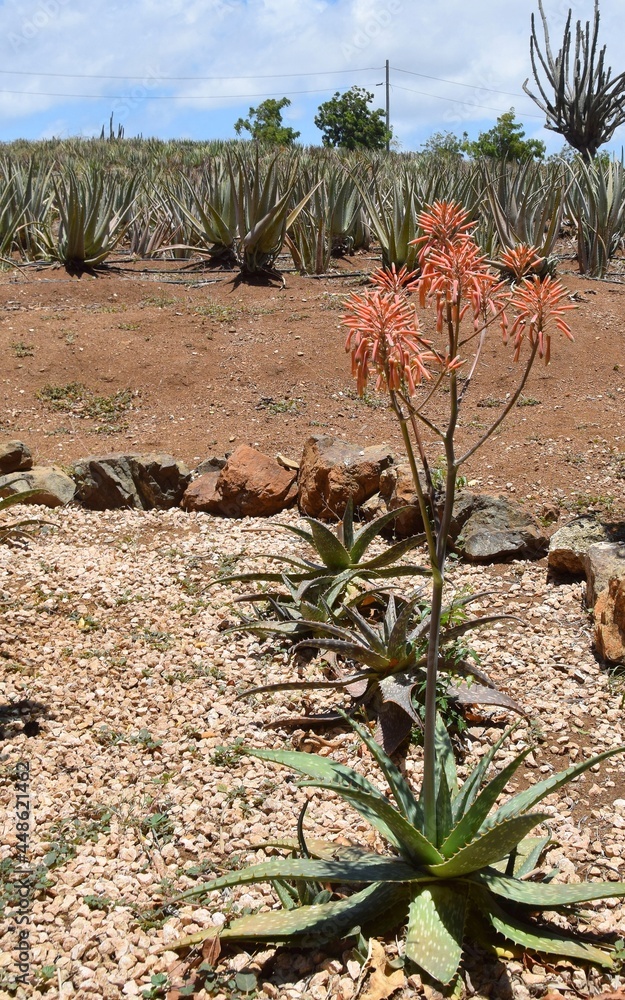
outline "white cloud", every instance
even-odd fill
[[[231,134],[231,122],[269,95],[290,94],[293,104],[286,117],[296,122],[306,143],[320,139],[312,121],[317,106],[337,89],[357,84],[375,92],[378,105],[383,103],[383,89],[374,86],[382,80],[385,59],[392,64],[392,122],[405,148],[417,148],[424,136],[438,130],[462,131],[476,123],[493,122],[498,114],[514,106],[528,131],[541,133],[541,113],[520,88],[530,72],[529,27],[536,0],[516,0],[503,6],[499,0],[439,0],[434,4],[419,0],[97,0],[0,0],[0,69],[28,75],[0,72],[0,91],[31,92],[19,94],[0,93],[0,118],[6,131],[36,136],[48,131],[57,120],[76,133],[108,118],[111,108],[138,133],[176,135],[176,129],[206,138],[207,121],[218,135]],[[625,26],[622,0],[601,0],[602,37],[616,73],[625,69],[618,40]],[[592,17],[593,0],[545,0],[554,48],[558,47],[569,5],[573,6],[573,19]],[[131,76],[139,79],[110,80],[47,76],[42,73]],[[212,80],[164,81],[156,77],[217,77]],[[151,100],[156,97],[175,96],[178,100]],[[362,74],[362,67],[378,67]]]

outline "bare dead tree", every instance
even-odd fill
[[[595,0],[593,34],[588,20],[583,29],[581,21],[577,21],[574,54],[572,50],[571,8],[565,26],[562,47],[555,58],[552,52],[547,22],[542,1],[538,0],[544,35],[544,55],[539,45],[534,14],[531,19],[530,50],[533,74],[541,97],[537,97],[528,87],[529,77],[522,87],[547,116],[545,127],[558,133],[588,161],[594,158],[600,146],[609,141],[617,127],[625,122],[625,72],[612,79],[611,67],[605,68],[605,45],[597,55],[599,23],[599,0]],[[540,66],[546,77],[545,85],[541,80]],[[553,90],[553,95],[549,97],[547,92]]]

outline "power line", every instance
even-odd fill
[[[393,89],[401,90],[407,92],[417,94],[421,96],[457,104],[466,103],[456,99],[444,97],[403,87],[397,85],[393,85]],[[471,102],[471,107],[497,112],[498,114],[505,113],[506,109],[499,108],[495,108]],[[529,117],[544,120],[542,116],[530,113],[521,112],[518,113],[523,117]]]
[[[32,71],[24,71],[0,69],[0,74],[40,77],[105,80],[139,81],[144,83],[148,80],[156,82],[172,82],[195,81],[199,82],[264,79],[288,78],[306,76],[338,75],[338,74],[380,71],[385,67],[376,66],[356,69],[350,69],[330,71],[317,71],[310,73],[301,72],[295,73],[257,74],[249,76],[225,76],[221,75],[213,76],[183,76],[177,77],[153,76],[149,72],[141,76],[129,76],[94,74],[59,73]]]
[[[473,85],[450,80],[403,69],[392,66],[393,71],[415,76],[426,79],[471,89],[475,89],[505,96],[518,97],[526,97],[526,94],[517,92],[508,92],[494,89],[479,85]]]
[[[129,99],[152,100],[229,100],[248,99],[260,97],[289,96],[307,94],[330,93],[336,87],[311,90],[293,91],[285,93],[281,91],[268,93],[215,95],[159,95],[141,94],[139,98],[131,93],[122,95],[108,94],[103,95],[73,94],[53,92],[37,92],[0,89],[0,94],[31,96],[44,98],[51,97],[73,98],[83,100],[89,99],[98,100],[125,100]]]

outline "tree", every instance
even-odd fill
[[[462,144],[463,150],[473,157],[484,156],[507,161],[535,159],[543,160],[546,149],[545,143],[540,140],[532,139],[526,140],[523,126],[515,120],[514,107],[509,112],[505,112],[498,118],[495,126],[487,132],[481,133],[476,141],[470,141],[466,137]]]
[[[267,144],[287,146],[292,144],[300,136],[300,132],[282,124],[282,108],[290,106],[291,102],[286,96],[278,100],[271,98],[264,101],[256,108],[250,107],[247,119],[239,118],[233,127],[238,135],[244,130],[248,131],[253,139]]]
[[[432,135],[422,146],[423,153],[450,161],[455,161],[462,158],[463,150],[463,141],[452,132],[437,132]]]
[[[537,0],[542,20],[545,46],[544,56],[539,46],[534,15],[531,19],[530,50],[533,74],[540,93],[538,98],[528,87],[528,77],[523,86],[524,90],[547,116],[545,127],[560,134],[588,161],[595,157],[599,147],[610,140],[616,128],[625,122],[625,72],[611,80],[612,67],[605,68],[605,46],[597,53],[599,21],[599,2],[595,0],[594,21],[592,37],[588,20],[583,30],[581,22],[577,22],[573,67],[571,71],[571,8],[565,26],[562,46],[554,60],[551,48],[547,22],[541,0]],[[537,60],[545,73],[546,85],[541,82]],[[547,90],[554,91],[551,99],[547,94]]]
[[[373,101],[374,95],[363,88],[355,86],[342,94],[336,92],[332,99],[320,105],[314,120],[315,125],[324,133],[322,142],[325,147],[340,147],[348,149],[384,149],[392,136],[392,130],[387,130],[385,122],[385,113],[383,109],[372,110],[367,106]]]

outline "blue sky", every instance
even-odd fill
[[[384,101],[384,62],[391,63],[391,123],[400,149],[418,149],[435,131],[475,134],[491,127],[499,114],[514,107],[529,137],[544,138],[551,153],[563,147],[560,137],[543,129],[543,114],[522,91],[523,82],[531,73],[528,38],[531,12],[537,10],[536,0],[436,0],[248,0],[0,0],[0,140],[98,134],[111,113],[129,135],[201,139],[234,137],[233,123],[268,96],[289,96],[292,105],[283,113],[286,122],[301,132],[300,142],[320,144],[321,135],[312,122],[318,106],[335,92],[357,84],[375,93],[379,107]],[[625,35],[625,5],[622,0],[601,0],[601,42],[608,42],[607,57],[616,74],[625,70],[625,58],[620,41]],[[593,18],[593,0],[544,0],[554,48],[558,49],[569,7],[573,8],[573,20]],[[609,148],[619,153],[625,142],[625,127],[619,128]]]

